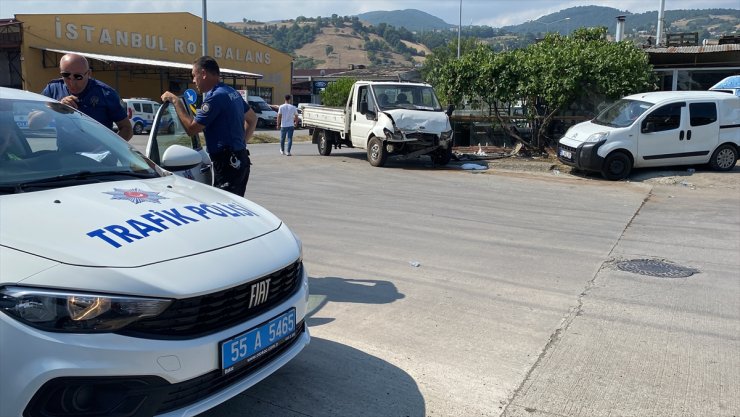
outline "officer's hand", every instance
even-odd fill
[[[75,96],[74,95],[70,95],[65,97],[60,100],[61,103],[69,106],[73,108],[78,109],[78,103],[79,99]]]

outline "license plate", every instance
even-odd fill
[[[223,374],[227,374],[238,368],[249,364],[260,357],[276,348],[285,340],[295,335],[296,327],[296,310],[292,308],[271,320],[234,337],[220,343],[221,367]]]
[[[571,152],[564,149],[560,149],[560,156],[565,158],[570,159],[572,158],[572,154]]]

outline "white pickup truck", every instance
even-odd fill
[[[400,155],[409,158],[428,154],[437,165],[445,165],[450,161],[452,154],[452,140],[453,132],[448,118],[452,108],[444,112],[431,86],[427,84],[402,82],[380,82],[358,81],[353,86],[346,104],[343,108],[339,108],[316,105],[302,105],[302,126],[310,129],[313,143],[318,144],[319,154],[326,156],[331,154],[332,148],[348,147],[366,149],[368,160],[372,166],[380,167],[384,166],[389,156]]]

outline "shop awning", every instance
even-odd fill
[[[64,50],[49,48],[36,48],[45,51],[63,54],[73,53],[84,56],[87,58],[110,63],[123,63],[133,65],[139,65],[156,67],[175,68],[190,71],[192,68],[192,64],[158,60],[130,57],[116,56],[85,52]],[[221,67],[220,70],[222,77],[230,77],[244,79],[262,79],[264,75],[225,68]]]

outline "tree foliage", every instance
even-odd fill
[[[447,50],[435,50],[435,55],[428,58],[423,73],[426,80],[432,83],[443,98],[450,104],[460,104],[465,96],[478,98],[488,104],[490,112],[512,136],[530,148],[541,150],[546,146],[546,130],[554,116],[572,103],[590,96],[598,96],[610,99],[616,99],[625,95],[654,89],[655,76],[644,52],[629,42],[610,42],[606,40],[606,28],[581,28],[568,37],[549,33],[542,41],[521,49],[496,53],[485,45],[467,46],[460,59],[451,59],[449,45]],[[521,103],[526,109],[528,120],[535,132],[531,141],[525,141],[505,118],[505,107],[512,103]]]
[[[325,89],[321,93],[321,99],[323,104],[327,106],[336,106],[334,107],[344,106],[346,103],[353,85],[356,81],[355,79],[347,77],[342,77],[335,81],[329,83]]]

